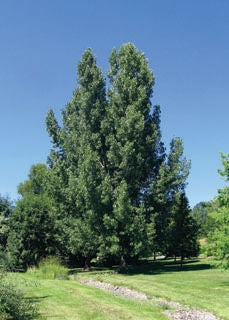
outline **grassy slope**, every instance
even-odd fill
[[[198,262],[185,264],[181,272],[178,265],[175,265],[171,262],[164,262],[150,263],[129,269],[129,274],[125,275],[120,275],[115,273],[110,269],[99,269],[92,272],[84,273],[77,273],[78,276],[94,277],[101,281],[129,287],[144,292],[150,296],[164,297],[174,301],[208,310],[226,320],[229,320],[229,271],[225,272],[215,269],[210,268],[207,260]],[[45,316],[49,319],[81,319],[79,320],[98,319],[167,319],[161,312],[162,310],[152,305],[148,302],[137,302],[115,297],[98,289],[80,285],[76,281],[66,280],[49,280],[39,280],[39,286],[28,285],[26,288],[28,296],[35,298],[40,302],[41,308]],[[19,274],[15,277],[22,278],[32,279],[35,277],[30,274]]]
[[[128,275],[108,274],[104,273],[94,276],[100,280],[118,285],[127,286],[143,292],[151,296],[164,297],[170,300],[176,301],[186,305],[193,306],[208,310],[213,313],[225,319],[229,320],[229,272],[210,268],[209,262],[207,260],[185,264],[181,272],[179,265],[174,265],[173,262],[163,262],[151,263],[141,266],[130,268]]]
[[[27,296],[35,301],[39,302],[40,308],[44,317],[48,319],[55,319],[68,320],[72,319],[76,320],[90,320],[95,319],[104,320],[113,319],[111,320],[142,319],[156,319],[160,320],[167,319],[161,312],[163,310],[147,302],[137,302],[132,300],[128,300],[113,296],[98,289],[93,288],[81,285],[74,281],[64,280],[44,280],[39,280],[39,286],[26,286]],[[18,275],[17,277],[32,279],[31,276],[23,275]]]

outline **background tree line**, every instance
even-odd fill
[[[1,241],[2,250],[8,254],[13,265],[25,267],[32,264],[37,264],[41,258],[51,254],[57,254],[68,259],[72,263],[88,267],[92,259],[96,258],[101,265],[122,262],[123,268],[126,262],[136,261],[140,258],[160,253],[169,256],[185,258],[198,255],[198,226],[191,213],[185,193],[186,180],[189,173],[190,162],[184,157],[182,139],[173,137],[168,153],[166,152],[160,129],[160,106],[152,106],[151,101],[155,81],[144,54],[136,49],[132,43],[121,45],[119,52],[113,49],[109,60],[110,64],[106,81],[91,49],[86,50],[77,67],[78,83],[71,100],[62,111],[62,125],[58,124],[52,109],[48,113],[46,119],[47,130],[52,140],[52,148],[48,157],[47,165],[39,164],[32,166],[27,180],[19,185],[18,191],[21,196],[13,210],[9,207],[9,215],[1,211],[1,228],[2,232]]]
[[[199,238],[206,240],[205,250],[205,254],[209,255],[213,255],[216,260],[218,266],[222,268],[229,268],[229,188],[226,184],[226,188],[218,190],[218,194],[214,200],[206,202],[200,202],[193,208],[192,213],[193,218],[195,219],[199,227]],[[223,169],[217,171],[222,176],[227,184],[229,180],[229,154],[226,155],[221,152],[221,156]]]

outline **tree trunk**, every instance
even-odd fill
[[[126,273],[127,271],[127,265],[125,260],[123,256],[121,256],[120,265],[118,271],[118,273]]]
[[[181,256],[180,267],[182,270],[183,266],[183,262],[184,258],[185,257]]]
[[[156,261],[156,252],[154,250],[154,261]]]
[[[84,271],[89,271],[90,267],[90,261],[91,259],[90,258],[86,258],[84,267]]]
[[[174,262],[176,263],[176,255],[174,258]]]

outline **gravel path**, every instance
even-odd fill
[[[174,310],[165,310],[164,312],[170,319],[183,320],[221,320],[218,318],[212,314],[206,311],[181,306],[178,302],[168,301],[163,298],[152,298],[143,293],[130,289],[126,287],[119,286],[115,286],[111,284],[98,281],[91,278],[80,278],[79,283],[86,285],[92,286],[108,292],[114,295],[121,296],[127,298],[137,299],[142,300],[150,300],[152,301],[173,309]]]

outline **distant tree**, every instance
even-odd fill
[[[10,256],[11,264],[22,267],[26,267],[33,264],[37,264],[41,258],[46,256],[55,252],[54,229],[53,219],[50,214],[51,210],[51,205],[50,200],[45,190],[45,185],[47,170],[46,166],[42,164],[32,165],[29,175],[29,179],[22,184],[20,184],[18,188],[23,198],[17,201],[15,209],[11,215],[9,223],[10,231],[7,243],[7,250]]]
[[[196,222],[191,215],[191,210],[189,207],[188,201],[184,193],[177,193],[174,197],[169,226],[168,230],[168,234],[167,255],[181,258],[181,268],[184,258],[190,257],[197,256],[199,252],[198,235],[198,226]]]
[[[171,213],[173,207],[177,205],[176,198],[176,194],[184,192],[187,177],[189,173],[190,165],[190,161],[187,161],[183,154],[183,144],[181,138],[175,138],[171,141],[170,148],[170,152],[161,165],[158,173],[155,179],[151,183],[149,191],[145,196],[148,209],[153,217],[156,231],[154,235],[154,240],[152,244],[153,251],[156,252],[167,253],[167,247],[170,246],[169,239],[169,234],[170,230],[168,229],[171,218]]]
[[[29,179],[24,182],[19,184],[18,187],[18,193],[23,196],[27,194],[41,194],[45,192],[45,187],[47,180],[47,175],[48,171],[46,165],[41,163],[37,163],[39,164],[33,165],[31,166],[30,171],[28,177]]]
[[[12,203],[9,199],[8,197],[4,197],[0,196],[0,251],[5,251],[7,240],[9,232],[9,220],[11,213],[12,215],[13,208]]]
[[[194,218],[199,226],[199,237],[206,237],[208,232],[210,231],[213,223],[212,219],[210,215],[211,212],[214,211],[214,202],[210,201],[208,202],[201,202],[197,204],[193,207],[192,214],[193,218]]]
[[[209,232],[207,237],[209,245],[215,257],[218,262],[218,266],[224,268],[229,268],[229,186],[227,186],[223,189],[218,190],[218,195],[214,202],[215,209],[211,215],[211,217],[214,221],[214,225],[213,229]],[[221,154],[222,159],[223,169],[218,171],[219,173],[224,179],[227,183],[229,180],[229,154],[225,155]]]

